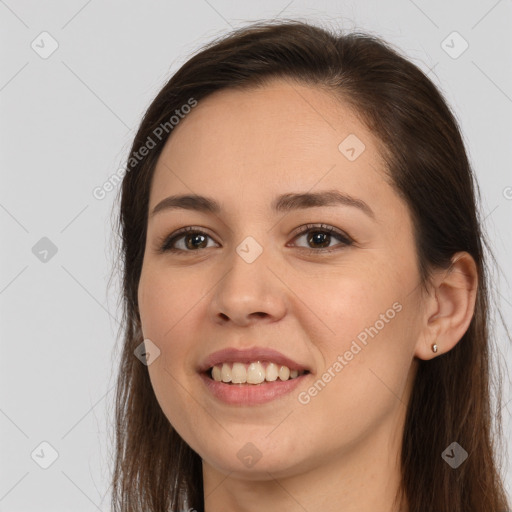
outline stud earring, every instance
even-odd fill
[[[438,349],[437,343],[436,345],[435,342],[432,346],[432,351],[435,353],[437,353]]]

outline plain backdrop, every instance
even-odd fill
[[[110,1],[88,0],[56,1],[0,0],[0,167],[2,175],[0,193],[1,256],[0,271],[1,338],[0,395],[0,511],[109,511],[109,472],[112,405],[119,352],[116,347],[119,317],[119,285],[108,282],[115,257],[111,220],[117,189],[96,200],[92,192],[125,164],[134,133],[147,106],[165,82],[200,46],[234,28],[259,20],[283,17],[301,19],[349,31],[362,30],[378,35],[402,49],[441,89],[461,124],[469,155],[480,183],[485,224],[502,272],[493,274],[493,286],[510,329],[512,303],[511,293],[512,143],[512,4],[511,0],[455,1],[335,1],[267,0],[258,2],[221,0],[161,1]],[[506,446],[504,474],[509,496],[512,492],[512,398],[509,373],[504,375],[503,417]],[[511,360],[512,351],[500,325],[496,326],[499,357]]]

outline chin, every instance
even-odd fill
[[[286,477],[300,473],[307,464],[306,460],[298,453],[297,449],[287,450],[271,447],[267,439],[267,445],[262,441],[238,443],[234,442],[229,446],[223,445],[212,451],[212,445],[201,457],[203,461],[224,474],[249,480],[260,481],[268,480],[272,477]]]

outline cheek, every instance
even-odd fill
[[[158,400],[164,410],[169,409],[160,401],[173,402],[175,393],[169,393],[169,387],[176,390],[177,386],[175,379],[179,382],[181,378],[176,369],[183,368],[182,362],[186,348],[185,343],[179,343],[180,331],[186,319],[187,302],[180,293],[173,293],[173,289],[181,289],[168,286],[172,281],[162,273],[143,270],[139,286],[138,297],[143,336],[157,346],[160,352],[158,357],[148,368],[149,373],[154,390]]]
[[[185,372],[185,363],[190,349],[189,338],[185,333],[193,331],[193,305],[198,303],[197,293],[193,292],[194,288],[189,277],[186,279],[187,287],[181,284],[174,274],[171,278],[165,271],[151,271],[143,271],[139,286],[138,298],[144,339],[150,339],[160,349],[160,355],[148,367],[149,376],[155,396],[162,410],[169,421],[182,437],[188,441],[194,441],[189,438],[197,411],[188,389]]]
[[[161,392],[166,402],[174,402],[180,394],[179,389],[187,377],[195,377],[194,363],[196,354],[194,341],[198,339],[198,326],[205,322],[204,307],[208,292],[207,280],[199,272],[171,270],[155,265],[143,270],[139,286],[139,307],[144,338],[149,339],[160,349],[160,355],[148,369],[157,395]],[[169,384],[176,392],[169,393]],[[164,385],[167,392],[163,393]],[[202,315],[201,321],[197,316]]]
[[[335,342],[324,348],[325,365],[297,399],[308,418],[315,419],[315,428],[329,439],[327,445],[336,445],[341,439],[348,445],[370,435],[396,414],[405,411],[405,388],[410,369],[412,357],[406,341],[402,336],[403,321],[400,317],[401,311],[390,318],[396,310],[391,310],[387,323],[379,319],[366,323],[357,318],[348,319],[345,324],[346,330]],[[326,432],[325,424],[330,426]]]
[[[307,304],[310,309],[310,316],[315,316],[323,326],[321,335],[329,350],[341,350],[350,345],[350,341],[357,338],[364,343],[366,330],[376,324],[379,331],[389,330],[388,326],[394,319],[400,306],[395,304],[401,301],[402,294],[397,283],[379,279],[369,270],[354,272],[343,272],[338,276],[330,274],[328,285],[319,286],[319,282],[303,295],[307,298]]]
[[[167,269],[149,268],[142,271],[138,293],[139,307],[144,336],[150,339],[154,338],[166,343],[172,336],[182,318],[183,320],[199,300],[201,293],[195,285],[194,278],[190,274],[180,279],[179,273],[166,271]]]
[[[302,403],[311,409],[313,416],[329,415],[340,429],[347,427],[353,428],[352,434],[356,437],[358,429],[364,430],[374,421],[379,421],[391,410],[401,405],[400,401],[411,365],[414,343],[413,321],[415,313],[415,295],[410,293],[412,278],[408,281],[393,275],[368,271],[356,275],[340,277],[338,281],[333,278],[331,288],[324,287],[321,294],[312,294],[308,303],[312,310],[316,308],[324,324],[330,328],[319,332],[312,340],[320,350],[322,364],[313,384],[302,397]],[[341,434],[335,426],[336,435]]]

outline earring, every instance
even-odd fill
[[[432,351],[435,353],[437,353],[438,349],[437,343],[436,345],[435,342],[432,346]]]

